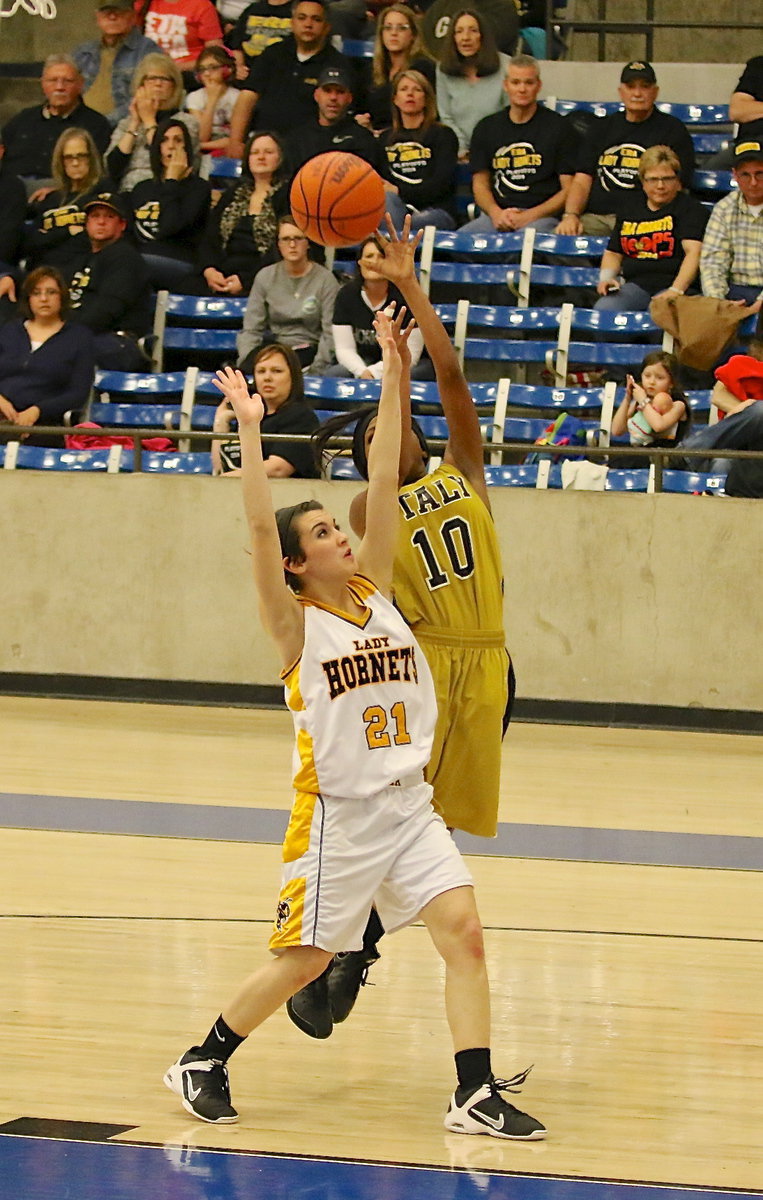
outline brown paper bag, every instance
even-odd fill
[[[676,342],[675,349],[679,362],[694,369],[708,370],[714,366],[727,346],[733,341],[738,325],[750,315],[751,309],[731,301],[702,296],[687,296],[666,292],[655,297],[650,304],[650,314],[657,325],[672,334]]]

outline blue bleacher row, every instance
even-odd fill
[[[25,469],[108,473],[129,472],[133,470],[132,450],[119,446],[82,450],[64,450],[11,443],[0,447],[0,468],[7,470]],[[562,488],[562,467],[558,464],[541,463],[528,465],[486,466],[485,470],[488,486],[511,486],[545,490]],[[141,451],[141,471],[175,475],[211,475],[211,456],[207,453],[190,452],[164,453]],[[724,495],[725,476],[667,469],[662,472],[661,491],[671,493]],[[656,491],[656,476],[654,467],[648,469],[620,470],[611,467],[606,478],[604,491],[648,493]],[[333,479],[358,480],[359,476],[349,459],[335,458],[329,476]]]

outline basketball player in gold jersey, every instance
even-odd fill
[[[426,777],[434,790],[434,805],[449,827],[487,838],[496,835],[502,741],[513,697],[513,673],[504,642],[502,566],[483,468],[484,449],[474,403],[451,340],[416,278],[414,256],[421,234],[412,239],[407,225],[399,238],[392,227],[378,271],[398,287],[422,334],[434,366],[449,438],[440,466],[428,473],[426,444],[411,417],[409,377],[402,347],[404,368],[401,395],[403,430],[411,430],[401,445],[399,503],[400,521],[393,576],[395,601],[427,656],[435,685],[439,715]],[[293,1022],[311,1036],[324,1038],[349,1015],[370,965],[379,958],[376,945],[384,930],[373,912],[361,951],[338,955],[326,973],[286,1005]],[[341,415],[326,423],[317,437],[320,450],[342,428],[354,419],[353,457],[360,474],[367,478],[367,456],[376,420],[373,408],[362,414]],[[353,499],[349,520],[356,535],[365,533],[365,491]]]

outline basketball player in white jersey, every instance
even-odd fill
[[[397,538],[397,502],[401,431],[400,396],[402,313],[394,324],[382,313],[375,319],[385,367],[378,418],[370,454],[365,533],[356,556],[332,517],[314,500],[273,514],[259,435],[264,406],[258,395],[250,396],[243,374],[226,367],[216,381],[237,415],[241,442],[243,491],[262,621],[281,656],[287,703],[295,720],[295,799],[283,849],[282,885],[270,944],[274,958],[246,979],[201,1043],[191,1048],[167,1071],[165,1082],[192,1114],[209,1123],[230,1123],[239,1119],[231,1100],[226,1062],[246,1037],[297,991],[321,974],[337,950],[360,948],[371,907],[375,904],[388,933],[421,919],[446,966],[446,1009],[454,1047],[457,1082],[444,1122],[449,1131],[531,1141],[545,1136],[545,1126],[505,1101],[500,1092],[522,1083],[527,1071],[506,1082],[493,1077],[490,1052],[490,1003],[482,934],[471,877],[440,816],[435,813],[423,771],[429,759],[436,716],[434,688],[426,660],[411,631],[391,603],[392,570]]]

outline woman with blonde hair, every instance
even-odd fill
[[[425,75],[434,87],[435,75],[435,65],[426,55],[420,37],[416,16],[406,4],[394,3],[380,11],[377,22],[373,56],[366,83],[367,111],[356,118],[359,122],[378,133],[390,128],[393,121],[392,98],[392,80],[400,71],[413,68]]]
[[[63,132],[57,140],[52,156],[51,173],[56,187],[31,207],[32,226],[25,234],[24,250],[29,268],[44,262],[52,266],[64,266],[71,257],[72,236],[83,231],[86,217],[83,206],[99,191],[108,190],[102,158],[90,133],[82,128],[74,127]]]
[[[397,190],[386,192],[386,207],[396,229],[401,231],[406,215],[411,215],[411,228],[415,231],[429,224],[444,230],[455,229],[455,178],[458,154],[458,140],[452,129],[438,122],[434,90],[428,79],[419,71],[407,68],[396,75],[392,83],[393,128],[383,139],[387,162],[384,176]]]
[[[138,182],[152,177],[150,150],[158,125],[167,118],[176,115],[190,132],[195,160],[198,155],[198,122],[196,116],[180,111],[184,98],[183,82],[180,70],[168,56],[158,53],[147,55],[136,68],[132,84],[133,94],[128,113],[116,126],[105,157],[109,174],[122,192],[130,192]]]

